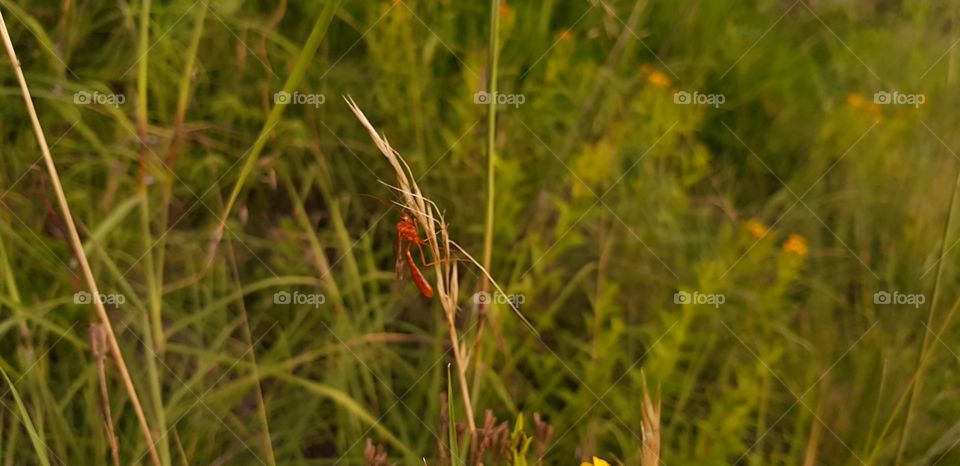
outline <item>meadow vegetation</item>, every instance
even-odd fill
[[[0,56],[0,363],[0,464],[317,465],[455,464],[796,465],[960,465],[960,333],[953,321],[959,307],[955,201],[960,183],[957,86],[960,69],[960,0],[596,0],[239,2],[235,0],[37,1],[0,0],[0,9],[60,178],[46,165],[10,54]],[[397,223],[405,211],[415,219],[431,265],[412,255],[435,293],[427,299],[407,277],[398,281]],[[62,188],[83,247],[79,252],[57,191]]]

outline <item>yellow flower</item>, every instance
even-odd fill
[[[784,243],[783,246],[784,251],[803,257],[808,254],[808,248],[806,239],[804,236],[797,234],[790,234]]]
[[[746,226],[749,232],[755,237],[759,239],[765,236],[768,231],[767,227],[755,219],[751,219],[746,222]]]
[[[604,460],[594,456],[592,459],[592,463],[588,462],[582,462],[580,466],[611,466],[608,462]]]
[[[854,108],[859,108],[863,107],[866,102],[862,94],[856,93],[850,93],[847,97],[847,104]]]
[[[650,71],[648,78],[648,82],[656,86],[663,87],[668,87],[671,85],[671,81],[669,77],[665,74],[659,71]]]
[[[861,110],[874,116],[875,120],[882,121],[882,109],[876,102],[867,101],[863,95],[859,93],[850,93],[847,97],[847,104],[852,108]]]

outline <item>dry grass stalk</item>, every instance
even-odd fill
[[[537,464],[541,464],[555,431],[554,427],[548,423],[542,420],[540,413],[536,412],[533,415],[533,423],[535,430],[534,443],[537,460]]]
[[[642,438],[642,447],[641,466],[658,466],[660,462],[661,439],[660,428],[661,401],[659,392],[655,395],[655,403],[650,395],[647,384],[645,374],[641,374],[643,379],[642,384],[643,395],[641,432]]]
[[[472,456],[477,464],[483,464],[484,456],[489,452],[493,452],[501,461],[508,456],[510,432],[509,422],[505,421],[498,423],[496,417],[491,410],[487,409],[485,412],[484,424],[478,430],[478,441],[471,444]]]
[[[385,137],[379,134],[353,100],[347,96],[345,100],[353,112],[368,131],[375,144],[396,172],[397,185],[392,187],[400,193],[403,203],[399,205],[410,213],[422,231],[426,232],[428,249],[433,257],[436,276],[435,286],[436,296],[444,311],[456,365],[461,394],[465,408],[468,427],[472,438],[476,433],[476,428],[469,390],[466,378],[467,360],[459,343],[458,332],[455,325],[459,285],[457,261],[448,260],[451,256],[451,241],[442,215],[436,205],[423,195],[410,168],[402,157],[389,144]]]
[[[48,173],[51,179],[60,208],[66,223],[71,243],[92,296],[100,296],[99,290],[83,248],[52,156],[40,123],[22,70],[2,15],[0,13],[0,34],[19,84]],[[161,464],[151,432],[131,377],[125,363],[102,300],[92,299],[105,333],[111,351],[137,417],[153,464],[157,466]]]
[[[365,443],[364,454],[364,462],[365,466],[393,466],[393,464],[388,461],[386,447],[381,444],[374,444],[371,439],[367,438]]]
[[[109,399],[109,393],[106,380],[105,359],[110,350],[107,341],[107,336],[101,324],[91,324],[88,337],[90,350],[97,366],[99,384],[101,399],[101,409],[106,433],[111,452],[111,455],[114,465],[120,466],[119,446],[112,420],[112,416]]]
[[[441,392],[439,397],[440,399],[439,407],[440,411],[440,428],[439,432],[448,432],[450,419],[449,416],[447,397],[446,393]],[[437,437],[438,464],[442,466],[449,465],[451,464],[447,446],[443,442],[442,437]]]

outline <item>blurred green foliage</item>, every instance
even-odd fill
[[[478,357],[484,362],[472,385],[476,412],[490,409],[502,420],[537,411],[557,430],[543,464],[573,464],[592,455],[636,465],[640,458],[641,369],[663,395],[662,442],[665,465],[895,464],[907,409],[903,404],[926,333],[931,355],[916,396],[902,455],[906,464],[960,464],[959,336],[947,319],[957,299],[955,232],[946,226],[957,173],[958,2],[911,0],[510,1],[501,7],[499,92],[524,96],[524,104],[498,109],[493,275],[507,293],[525,297],[521,309],[543,336],[539,341],[502,305],[493,306]],[[439,421],[449,345],[440,308],[394,277],[396,208],[390,208],[392,172],[340,97],[350,95],[410,164],[424,191],[445,213],[452,239],[480,258],[484,227],[486,106],[474,102],[486,79],[488,11],[487,2],[354,0],[341,5],[298,92],[325,96],[323,105],[290,105],[270,136],[210,263],[211,237],[241,167],[324,4],[319,2],[156,1],[150,12],[150,49],[138,51],[139,2],[0,2],[101,289],[128,297],[111,315],[151,423],[165,413],[156,434],[173,464],[267,464],[266,425],[257,415],[259,381],[276,464],[362,464],[364,440],[385,444],[390,459],[404,465],[435,457],[447,437]],[[83,286],[12,70],[5,59],[0,74],[2,284],[0,288],[0,353],[53,464],[109,463],[96,367],[84,340],[93,311],[72,298]],[[111,404],[124,464],[144,462],[146,447],[117,376],[108,369]],[[4,464],[40,463],[10,395],[2,398],[0,457]],[[148,60],[147,194],[142,198],[135,122],[138,60]],[[479,270],[462,265],[461,322],[467,344],[474,345]],[[161,293],[165,350],[154,354],[147,315],[150,291]],[[176,124],[178,85],[185,72],[190,76],[188,103],[174,166],[168,156]],[[325,294],[323,306],[274,304],[277,291]],[[925,95],[921,106],[874,104],[879,91]],[[925,294],[923,306],[875,304],[874,293]],[[677,92],[724,95],[720,106],[676,104]],[[126,96],[122,105],[77,104],[79,91]],[[720,306],[674,303],[680,292],[724,295]],[[195,70],[184,70],[191,36],[206,8]],[[144,229],[135,211],[145,203],[153,214]],[[932,299],[940,259],[945,262],[937,302]]]

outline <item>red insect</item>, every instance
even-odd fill
[[[421,262],[425,268],[428,266],[423,250],[422,245],[426,243],[426,240],[420,238],[418,229],[414,219],[407,212],[403,212],[402,220],[397,223],[397,260],[396,267],[398,280],[403,278],[403,263],[405,259],[413,281],[419,290],[425,297],[430,298],[433,296],[433,290],[428,282],[417,266],[411,252],[411,248],[414,244],[418,247],[421,257]]]

